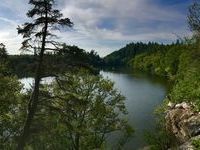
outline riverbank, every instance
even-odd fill
[[[146,71],[150,73],[155,74],[161,76],[165,76],[173,83],[172,87],[169,92],[167,97],[165,99],[165,103],[163,107],[167,108],[166,104],[170,101],[172,103],[177,104],[184,103],[193,104],[191,110],[199,113],[200,109],[200,65],[199,67],[200,61],[200,52],[199,48],[198,43],[184,44],[177,46],[172,47],[168,49],[150,52],[148,52],[138,55],[132,59],[131,63],[130,63],[133,68],[135,68]],[[163,123],[167,123],[168,121],[165,117]],[[179,122],[184,121],[184,118],[180,118]],[[178,140],[183,137],[177,137]],[[200,139],[196,142],[200,143]],[[160,119],[163,120],[163,118]],[[165,127],[165,125],[162,126]],[[167,109],[162,109],[165,110]],[[159,112],[162,113],[164,112]]]
[[[131,64],[133,68],[135,68],[149,72],[153,74],[156,74],[161,76],[166,75],[170,81],[173,81],[173,86],[168,96],[168,100],[173,102],[176,103],[187,102],[191,103],[190,102],[194,103],[195,107],[195,109],[200,110],[200,97],[199,99],[200,91],[200,65],[199,67],[200,61],[200,51],[197,43],[196,45],[192,44],[191,45],[187,45],[187,44],[179,46],[175,46],[169,49],[162,51],[158,51],[150,52],[139,55],[132,59],[132,63]]]

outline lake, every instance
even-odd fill
[[[144,131],[151,131],[154,129],[155,123],[153,112],[158,105],[160,105],[165,97],[168,90],[168,84],[165,79],[143,73],[136,71],[131,71],[128,69],[122,69],[124,70],[119,69],[121,70],[109,71],[101,71],[100,74],[106,78],[107,78],[115,82],[115,87],[126,97],[126,101],[125,101],[128,112],[129,112],[128,117],[129,123],[133,126],[135,130],[134,137],[130,139],[128,143],[126,144],[124,149],[127,150],[133,150],[143,148],[146,144],[145,145],[144,135]],[[30,84],[32,83],[33,79],[31,78],[25,78],[20,81],[25,85],[25,89],[30,88]],[[43,78],[43,83],[48,83],[52,81],[52,78]]]

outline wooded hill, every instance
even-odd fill
[[[141,54],[141,53],[157,51],[165,50],[176,45],[180,45],[180,43],[178,39],[176,43],[169,44],[163,45],[165,44],[161,44],[154,42],[144,43],[140,42],[127,44],[126,46],[110,54],[105,57],[104,58],[105,65],[110,66],[120,66],[127,65],[131,59],[137,55]]]

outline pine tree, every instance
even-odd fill
[[[188,23],[191,30],[192,31],[193,31],[195,35],[199,37],[200,35],[200,3],[197,1],[196,1],[189,7],[188,18]]]
[[[63,18],[63,16],[60,12],[59,10],[53,8],[55,1],[53,0],[30,0],[28,3],[34,7],[32,9],[28,11],[27,16],[28,17],[32,19],[32,22],[27,22],[17,28],[19,34],[23,35],[24,41],[23,40],[22,45],[21,49],[31,51],[38,55],[37,67],[34,80],[34,85],[33,92],[30,98],[29,103],[27,110],[27,117],[21,134],[19,140],[17,150],[23,150],[30,135],[30,128],[32,124],[34,116],[35,115],[38,104],[40,91],[39,90],[41,78],[42,70],[43,58],[45,51],[52,51],[58,50],[60,44],[54,40],[52,39],[55,39],[55,35],[52,34],[54,30],[58,30],[62,27],[72,27],[73,25],[69,18]]]

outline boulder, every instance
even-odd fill
[[[196,112],[193,112],[193,111],[190,105],[186,103],[182,103],[180,104],[176,104],[174,108],[168,110],[165,118],[166,120],[166,126],[167,130],[171,132],[175,135],[177,139],[180,143],[184,143],[188,141],[191,138],[200,135],[200,114]]]
[[[190,109],[191,108],[190,105],[185,102],[178,104],[175,105],[175,108],[177,108]]]

